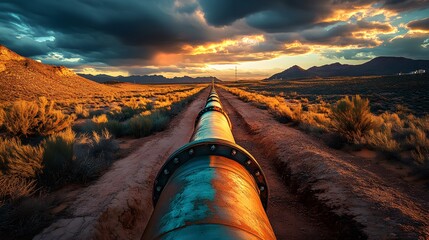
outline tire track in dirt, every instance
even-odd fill
[[[330,239],[334,238],[332,231],[329,228],[318,216],[313,209],[309,209],[303,204],[298,196],[290,191],[286,186],[273,161],[266,152],[267,148],[257,143],[256,136],[248,131],[246,125],[236,111],[229,101],[230,96],[226,96],[222,90],[218,90],[224,109],[228,114],[232,123],[233,129],[233,134],[236,142],[247,150],[254,156],[261,166],[267,179],[269,190],[269,197],[267,211],[268,216],[276,236],[279,239],[289,239],[293,240],[304,239]]]
[[[56,221],[33,239],[140,239],[141,236],[153,210],[152,203],[152,190],[153,182],[159,169],[171,153],[188,142],[193,131],[195,118],[205,103],[205,99],[208,94],[209,89],[204,89],[197,97],[185,110],[174,118],[165,131],[143,138],[144,144],[136,147],[137,149],[128,156],[115,162],[107,172],[91,185],[81,190],[76,199],[67,210],[68,215]]]

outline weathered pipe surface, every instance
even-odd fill
[[[161,169],[155,181],[153,197],[154,211],[141,239],[160,239],[164,240],[171,239],[249,239],[276,239],[265,211],[268,197],[268,189],[264,175],[259,165],[252,155],[235,143],[231,130],[231,123],[223,108],[213,85],[205,106],[196,119],[195,129],[189,143],[185,145],[172,154]]]

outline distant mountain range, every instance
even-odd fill
[[[119,82],[125,82],[143,84],[155,84],[163,83],[167,84],[176,83],[210,83],[214,78],[215,82],[222,82],[215,77],[197,77],[195,78],[187,76],[170,78],[167,78],[161,75],[142,75],[122,76],[118,76],[114,77],[109,75],[102,74],[98,75],[84,74],[78,74],[83,77],[100,83]]]
[[[296,65],[289,68],[282,72],[273,75],[266,80],[282,79],[285,80],[291,79],[323,77],[350,76],[363,76],[386,75],[396,75],[402,73],[409,73],[421,69],[429,73],[429,60],[416,60],[400,57],[378,57],[359,65],[352,65],[336,63],[320,66],[314,66],[306,70]]]

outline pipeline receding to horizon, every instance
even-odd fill
[[[169,157],[159,172],[154,182],[153,197],[154,210],[142,238],[146,240],[159,239],[165,240],[170,239],[262,239],[267,240],[276,239],[273,230],[266,214],[268,195],[268,189],[265,177],[260,166],[251,154],[237,144],[232,133],[232,126],[228,116],[223,109],[220,99],[212,82],[211,90],[204,107],[196,118],[194,131],[190,141],[175,152]]]

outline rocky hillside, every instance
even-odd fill
[[[51,99],[55,99],[70,98],[98,94],[110,91],[115,91],[116,89],[86,79],[76,74],[67,68],[62,66],[53,66],[44,64],[28,58],[23,57],[5,47],[0,44],[0,101],[12,101],[18,99],[32,100],[40,96],[44,96]]]

